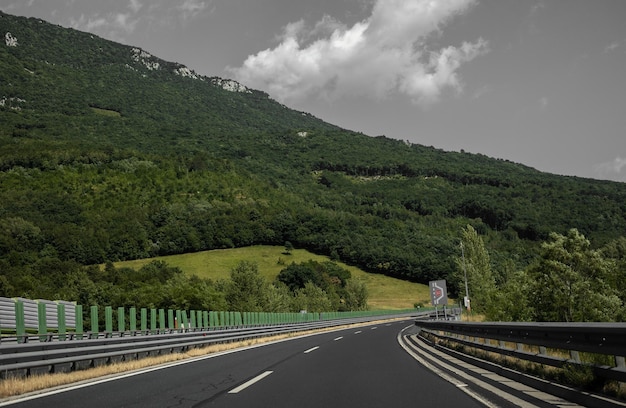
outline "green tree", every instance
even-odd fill
[[[533,308],[529,303],[528,295],[531,289],[531,281],[526,271],[517,271],[508,274],[505,281],[498,289],[494,297],[494,303],[497,307],[490,308],[488,318],[494,321],[531,321],[533,318]]]
[[[606,283],[611,274],[611,269],[614,264],[606,260],[599,251],[591,249],[590,242],[577,229],[570,229],[566,236],[555,233],[550,234],[550,239],[542,245],[541,257],[537,264],[529,268],[529,275],[532,283],[529,293],[530,304],[534,305],[534,316],[537,321],[612,321],[621,314],[622,304],[615,290]]]
[[[266,304],[264,312],[272,312],[276,313],[281,312],[288,312],[297,311],[294,305],[294,298],[292,293],[287,286],[279,282],[272,285],[268,285],[267,289],[265,304]]]
[[[311,282],[328,292],[331,290],[337,290],[344,287],[351,274],[348,270],[342,268],[333,262],[319,262],[311,260],[299,264],[293,263],[280,271],[277,280],[287,285],[293,291],[304,287],[307,282]]]
[[[453,276],[453,282],[457,288],[463,288],[459,291],[464,297],[465,293],[465,276],[467,276],[467,285],[471,302],[471,308],[474,312],[489,314],[490,310],[494,305],[494,295],[496,291],[495,280],[492,273],[490,258],[482,239],[471,225],[467,225],[463,230],[461,243],[462,256],[457,258],[457,265],[456,272]]]
[[[159,291],[160,295],[154,298],[160,298],[160,304],[154,305],[162,308],[194,310],[226,310],[227,306],[224,293],[219,291],[214,283],[209,280],[199,278],[196,276],[187,276],[180,274],[174,276],[167,281],[165,285],[156,285],[153,287]]]
[[[295,304],[299,310],[305,310],[314,313],[332,311],[332,303],[325,291],[311,282],[307,282],[303,288],[296,291],[295,300]]]
[[[230,281],[226,284],[225,291],[225,298],[231,311],[250,312],[255,312],[264,311],[266,304],[269,284],[260,274],[256,263],[245,261],[241,261],[230,273]]]
[[[367,288],[365,284],[362,280],[354,278],[350,278],[346,283],[345,292],[346,293],[345,300],[345,308],[350,311],[354,311],[367,310],[368,292]]]

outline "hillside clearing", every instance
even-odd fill
[[[114,263],[116,267],[128,267],[137,269],[154,260],[161,260],[172,266],[178,267],[186,274],[214,280],[228,279],[231,270],[241,261],[247,261],[256,263],[262,276],[272,282],[282,269],[292,263],[299,263],[311,260],[319,262],[330,261],[328,257],[314,254],[303,249],[293,249],[290,254],[286,254],[284,247],[276,246],[254,246],[242,248],[225,249],[128,261]],[[356,267],[339,262],[334,262],[350,271],[353,277],[363,280],[367,286],[369,293],[369,307],[376,310],[412,308],[416,303],[429,304],[430,298],[427,285],[409,282],[377,274],[367,273]]]

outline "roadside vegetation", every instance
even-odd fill
[[[588,239],[576,229],[571,229],[565,234],[551,233],[548,239],[541,244],[539,256],[533,263],[523,270],[510,269],[495,270],[482,239],[471,226],[467,226],[462,232],[462,243],[465,255],[457,258],[457,267],[452,278],[458,287],[464,287],[466,280],[472,302],[472,311],[484,315],[486,320],[499,321],[578,322],[616,322],[626,320],[626,239],[622,238],[595,250]]]

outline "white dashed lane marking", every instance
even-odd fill
[[[244,383],[228,392],[230,394],[236,394],[249,387],[263,379],[273,373],[273,371],[267,371],[263,373]]]

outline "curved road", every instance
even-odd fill
[[[181,363],[67,389],[28,400],[11,403],[12,407],[28,408],[43,407],[83,408],[128,407],[138,408],[171,407],[324,407],[393,407],[412,406],[435,407],[482,407],[479,403],[453,384],[442,379],[418,363],[398,343],[397,336],[402,329],[413,324],[410,320],[400,322],[386,323],[325,333],[201,358],[190,362]]]

